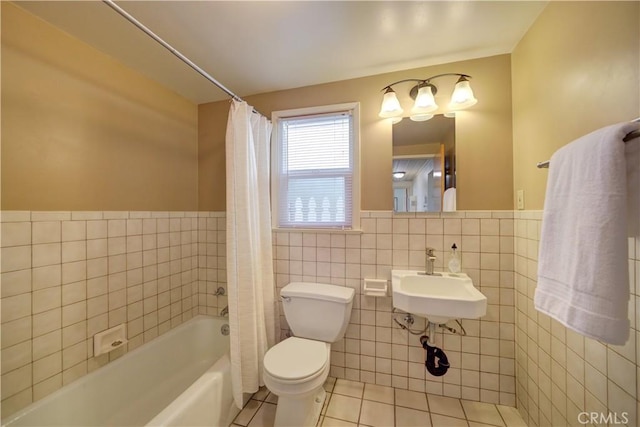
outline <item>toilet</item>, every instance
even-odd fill
[[[294,336],[286,339],[269,349],[264,357],[264,383],[271,392],[278,396],[278,400],[274,426],[316,426],[326,395],[323,385],[329,374],[331,344],[343,338],[350,318],[354,294],[354,289],[341,286],[303,282],[295,282],[285,286],[280,293],[285,316]]]

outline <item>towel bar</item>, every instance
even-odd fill
[[[635,139],[639,137],[640,137],[640,131],[636,130],[629,133],[623,138],[623,142],[627,142]],[[538,162],[536,165],[537,168],[548,168],[551,161],[547,160],[546,161]],[[638,119],[632,120],[632,122],[640,122],[640,118],[636,118]]]

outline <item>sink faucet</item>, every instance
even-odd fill
[[[433,275],[434,273],[434,264],[436,259],[435,252],[434,254],[435,249],[433,248],[429,247],[425,248],[425,274],[428,275]]]

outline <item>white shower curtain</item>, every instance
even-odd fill
[[[246,103],[233,100],[228,119],[226,137],[226,206],[227,224],[226,241],[228,298],[230,325],[231,365],[234,401],[241,409],[243,393],[254,393],[263,383],[263,356],[275,342],[274,287],[269,180],[271,123],[265,117],[253,112],[253,108]]]

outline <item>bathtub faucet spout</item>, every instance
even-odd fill
[[[220,315],[220,316],[225,317],[227,317],[229,313],[229,311],[228,306],[226,306],[221,310]]]

